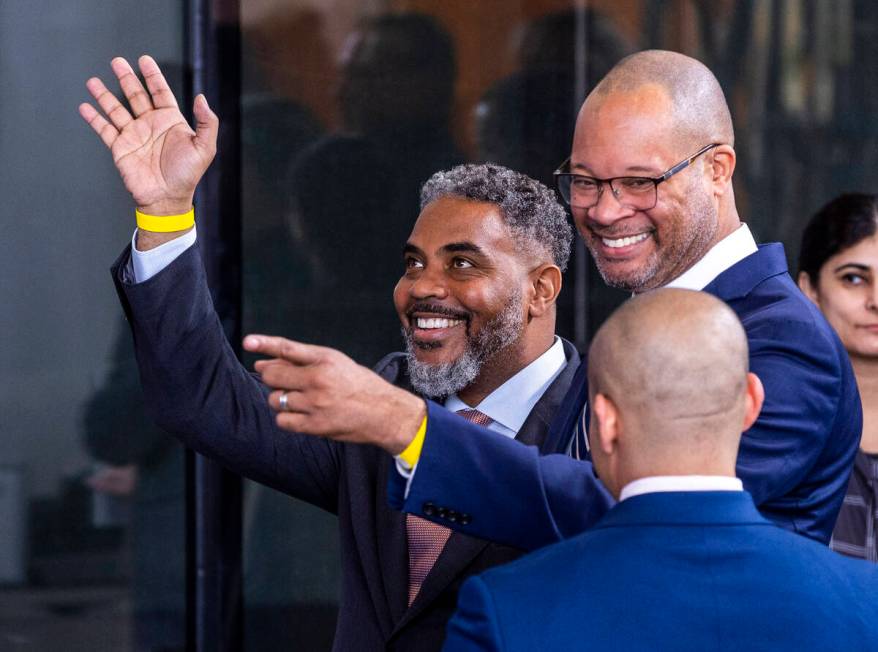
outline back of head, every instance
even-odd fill
[[[585,72],[585,84],[589,87],[605,76],[610,68],[631,51],[630,46],[616,29],[612,21],[600,12],[590,8],[570,8],[540,16],[527,24],[524,29],[519,48],[519,62],[522,71],[550,71],[572,76]]]
[[[682,142],[694,149],[710,143],[722,143],[734,146],[734,132],[730,113],[722,89],[713,73],[703,64],[695,59],[676,52],[660,50],[646,50],[631,55],[621,60],[603,79],[589,96],[586,104],[598,104],[609,95],[619,92],[632,92],[646,85],[659,86],[671,100],[674,112],[674,123]]]
[[[345,64],[339,99],[347,127],[363,134],[412,128],[425,128],[428,124],[438,129],[447,129],[453,98],[456,67],[453,39],[441,24],[429,15],[415,12],[381,14],[367,18],[360,27],[359,39]],[[436,136],[428,131],[423,136]]]
[[[522,70],[504,79],[492,86],[481,98],[476,113],[476,138],[480,157],[522,172],[547,184],[554,184],[552,171],[568,154],[576,120],[576,106],[574,96],[575,83],[572,75],[554,70]]]
[[[599,392],[615,405],[623,430],[619,437],[619,452],[629,473],[639,476],[656,475],[708,474],[718,467],[734,468],[744,415],[749,361],[746,335],[735,313],[721,301],[706,293],[675,289],[662,289],[636,296],[624,304],[604,324],[594,338],[589,355],[589,391],[593,398]]]

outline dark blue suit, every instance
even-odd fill
[[[617,505],[589,532],[468,580],[460,591],[458,611],[449,625],[445,651],[613,650],[785,651],[878,650],[878,567],[838,555],[820,544],[782,530],[762,518],[746,492],[672,492],[634,496]]]
[[[743,435],[736,470],[762,514],[782,527],[825,543],[829,538],[843,499],[861,433],[862,415],[858,391],[845,349],[818,310],[800,292],[788,274],[782,244],[768,244],[721,274],[704,289],[726,302],[741,319],[749,341],[751,370],[764,382],[766,399],[757,423]],[[455,529],[531,550],[584,531],[606,511],[607,496],[589,464],[561,455],[541,456],[536,449],[515,446],[499,437],[480,437],[476,427],[430,403],[427,436],[409,496],[403,501],[404,481],[391,472],[389,496],[394,506],[442,522]],[[547,443],[557,451],[565,450],[587,398],[586,369],[583,363],[553,423]],[[446,522],[439,516],[448,509],[472,515],[467,526]]]

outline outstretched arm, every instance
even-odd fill
[[[541,456],[538,450],[479,427],[437,406],[423,400],[386,382],[337,351],[264,335],[250,335],[244,339],[244,348],[273,358],[257,362],[257,370],[270,388],[269,403],[277,412],[276,423],[280,428],[345,441],[373,444],[396,456],[410,444],[427,412],[427,426],[422,451],[407,497],[402,477],[391,477],[390,504],[461,532],[528,550],[543,546],[586,530],[608,510],[613,500],[594,474],[591,464],[560,455]]]
[[[191,209],[195,188],[215,155],[218,121],[203,95],[196,96],[193,107],[197,127],[192,129],[180,111],[176,100],[157,64],[151,57],[145,55],[139,58],[139,67],[146,83],[145,89],[127,61],[119,56],[110,62],[129,107],[125,107],[98,77],[93,77],[85,84],[101,111],[88,103],[80,104],[79,113],[110,150],[126,189],[130,192],[139,211],[145,215],[162,216],[185,214]],[[139,251],[149,250],[179,236],[189,230],[162,232],[139,229],[137,244]]]

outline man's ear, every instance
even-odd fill
[[[750,428],[757,419],[761,410],[764,400],[765,395],[763,386],[760,379],[756,374],[749,372],[747,376],[746,404],[743,427],[741,431],[744,432]]]
[[[734,150],[730,145],[723,144],[716,147],[713,151],[710,168],[711,176],[711,181],[716,195],[723,195],[731,188],[732,178],[736,164],[736,154]]]
[[[597,442],[593,441],[591,445],[598,445],[605,455],[611,455],[615,452],[618,441],[618,437],[621,431],[618,410],[612,400],[604,394],[596,393],[590,407],[598,428],[597,433]]]
[[[530,317],[541,317],[553,308],[561,289],[562,281],[562,275],[560,269],[554,264],[544,264],[532,271],[530,276],[533,292],[528,308]]]
[[[797,282],[798,280],[798,286],[805,296],[809,298],[814,304],[819,306],[817,288],[812,284],[810,276],[807,272],[801,271],[798,275]]]

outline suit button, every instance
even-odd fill
[[[423,504],[422,509],[424,515],[429,516],[433,516],[436,512],[435,505],[431,502],[427,502]]]
[[[467,525],[471,523],[471,516],[468,514],[464,513],[459,515],[459,517],[458,522],[462,525]]]
[[[458,518],[459,516],[457,512],[453,510],[448,510],[447,519],[448,521],[452,523],[456,523],[458,522]]]
[[[447,519],[448,512],[447,508],[443,507],[438,507],[436,510],[436,514],[439,518],[443,519]]]

